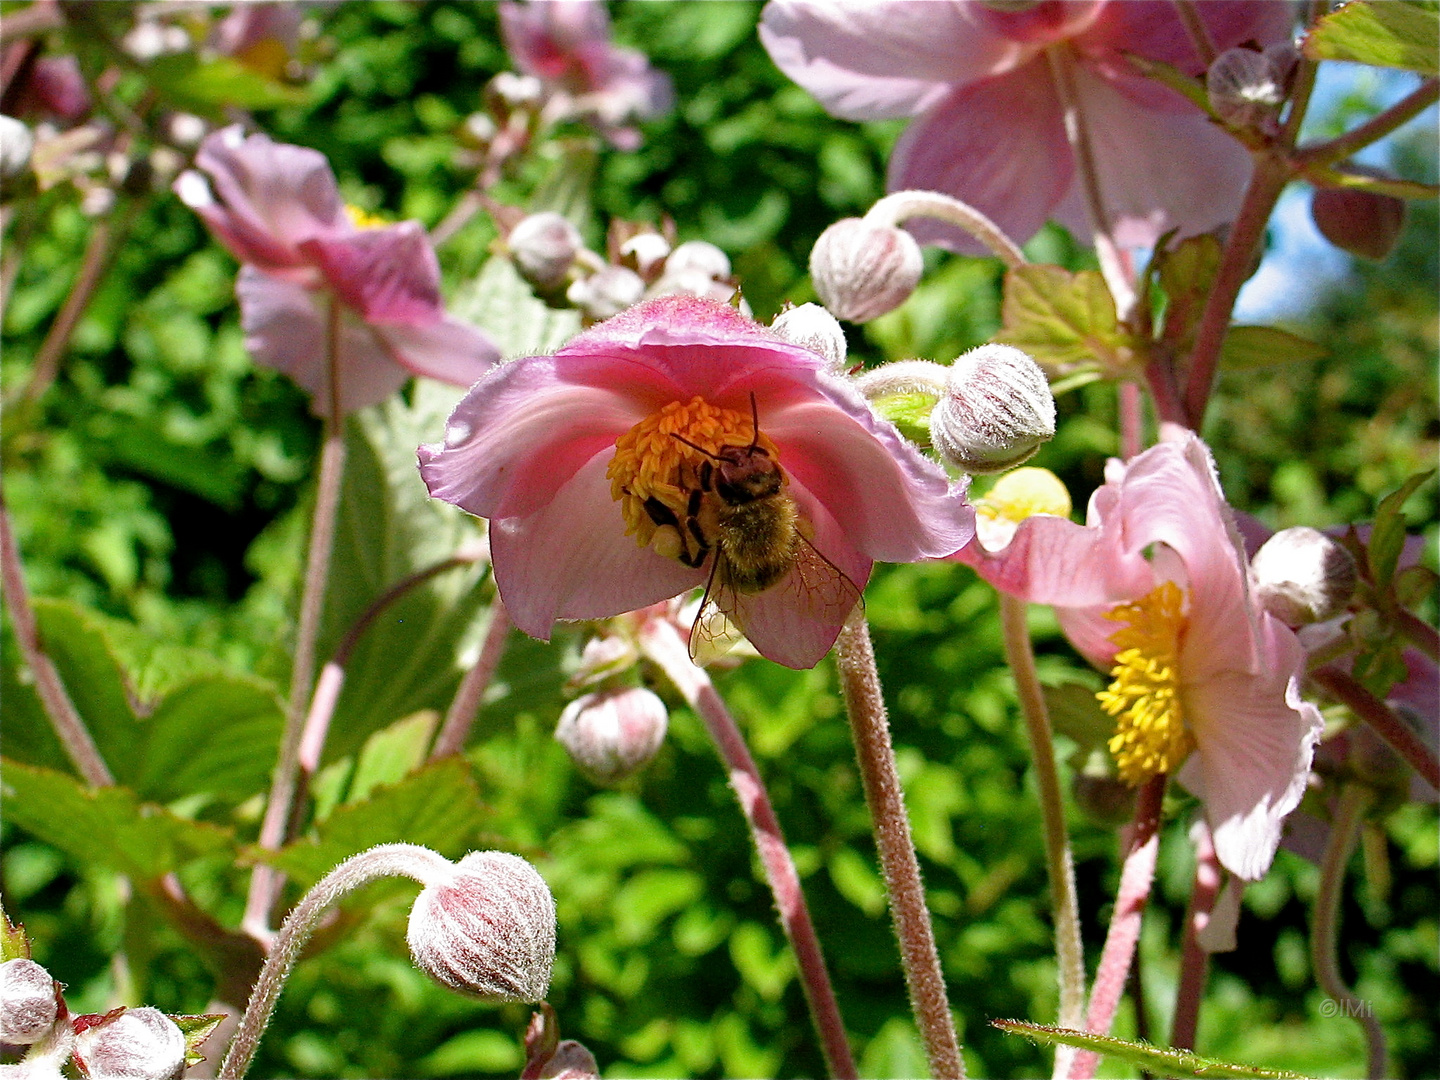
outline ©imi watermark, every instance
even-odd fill
[[[1319,1005],[1320,1015],[1325,1018],[1366,1018],[1374,1016],[1372,1004],[1368,1001],[1357,999],[1344,999],[1324,998]]]

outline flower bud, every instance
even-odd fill
[[[858,218],[846,218],[828,227],[820,236],[811,252],[809,266],[815,289],[822,302],[837,318],[859,323],[869,321],[899,306],[914,290],[923,272],[923,258],[918,244],[910,234],[892,225],[877,223]]]
[[[836,374],[844,374],[847,369],[847,344],[843,329],[831,313],[817,304],[807,303],[781,312],[771,324],[771,330],[784,340],[808,349],[825,358],[829,370]]]
[[[34,145],[34,138],[28,126],[19,120],[7,115],[0,115],[0,180],[11,180],[21,175],[29,166]]]
[[[1334,245],[1351,254],[1375,261],[1382,261],[1393,251],[1400,238],[1405,224],[1407,209],[1403,200],[1384,194],[1349,188],[1319,188],[1312,194],[1311,215],[1318,230]]]
[[[1232,48],[1222,52],[1209,67],[1206,77],[1207,94],[1212,109],[1226,122],[1237,127],[1254,128],[1273,135],[1276,130],[1276,119],[1286,96],[1285,76],[1279,65],[1264,53],[1248,48]]]
[[[659,272],[671,252],[670,242],[658,232],[646,231],[632,236],[621,245],[619,251],[622,263],[647,279]]]
[[[537,77],[509,72],[503,72],[493,77],[485,89],[487,103],[492,111],[504,116],[514,109],[538,106],[544,95],[544,85]]]
[[[512,260],[522,277],[541,291],[552,290],[562,282],[571,268],[583,242],[578,229],[563,215],[553,212],[544,212],[530,215],[521,220],[509,234],[507,242]]]
[[[177,1080],[185,1069],[186,1043],[184,1034],[173,1020],[155,1008],[129,1008],[94,1019],[93,1023],[85,1024],[86,1018],[77,1019],[74,1057],[90,1080]]]
[[[554,737],[566,748],[572,759],[589,778],[600,785],[614,783],[634,773],[653,758],[663,742],[668,722],[668,712],[662,700],[651,691],[636,686],[587,694],[572,702],[563,710]]]
[[[639,654],[632,640],[620,634],[605,634],[590,638],[583,648],[578,668],[566,683],[570,688],[576,689],[596,684],[619,674],[633,666],[639,660]]]
[[[572,283],[566,293],[566,298],[591,320],[600,321],[618,314],[639,301],[645,293],[645,284],[638,274],[624,267],[609,265],[590,276]]]
[[[978,347],[957,358],[948,371],[947,392],[931,414],[931,442],[944,461],[964,473],[978,474],[1002,472],[1026,461],[1055,433],[1055,404],[1044,371],[1026,353],[1010,346],[990,344]]]
[[[29,959],[18,958],[4,962],[0,967],[0,1043],[30,1045],[40,1040],[49,1031],[59,1015],[58,991],[55,981],[44,967]]]
[[[1285,529],[1272,536],[1256,553],[1251,562],[1256,599],[1264,609],[1291,627],[1328,620],[1343,612],[1353,596],[1357,581],[1357,568],[1353,557],[1343,545],[1315,529],[1303,526]]]
[[[712,280],[727,279],[731,273],[731,264],[727,255],[716,246],[704,241],[688,241],[677,246],[666,259],[665,275],[678,275],[690,271],[699,271]]]
[[[426,886],[410,911],[407,935],[413,962],[437,982],[463,993],[496,1002],[538,1002],[544,998],[549,986],[555,950],[556,921],[554,900],[546,883],[527,861],[509,853],[488,851],[471,853],[455,864],[449,877]]]
[[[566,1039],[559,1042],[555,1051],[539,1072],[540,1080],[599,1080],[599,1071],[598,1064],[592,1053],[578,1041]]]

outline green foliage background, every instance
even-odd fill
[[[34,593],[55,598],[47,622],[80,642],[71,661],[114,715],[117,745],[167,707],[196,732],[248,733],[248,754],[263,763],[278,729],[271,684],[283,686],[287,604],[295,587],[317,431],[298,390],[245,357],[232,298],[234,263],[167,194],[126,207],[127,237],[79,328],[37,435],[12,450],[5,483]],[[581,632],[512,645],[473,737],[468,768],[406,776],[430,723],[415,710],[443,708],[459,672],[419,649],[416,626],[471,620],[490,588],[475,575],[428,592],[370,647],[372,681],[343,701],[317,800],[325,819],[314,847],[290,852],[300,881],[381,819],[452,854],[487,845],[524,853],[545,873],[559,902],[560,944],[552,996],[564,1036],[584,1040],[610,1076],[819,1075],[822,1068],[796,980],[738,809],[702,727],[673,695],[671,736],[651,767],[613,791],[588,785],[550,736]],[[1055,996],[1039,819],[991,592],[965,567],[942,564],[880,569],[866,595],[943,960],[973,1076],[1026,1076],[1048,1071],[1043,1051],[985,1025],[995,1017],[1054,1018]],[[633,154],[576,152],[532,161],[497,194],[519,205],[562,178],[596,245],[609,218],[674,219],[680,239],[705,238],[727,249],[758,317],[811,297],[804,261],[818,232],[882,194],[886,153],[901,127],[835,122],[775,69],[754,38],[758,3],[618,4],[616,34],[674,77],[678,104]],[[1274,527],[1365,520],[1380,496],[1435,459],[1436,208],[1418,204],[1400,251],[1319,299],[1301,331],[1330,348],[1319,363],[1226,375],[1208,430],[1231,501]],[[389,217],[439,221],[469,180],[455,161],[455,133],[490,75],[507,67],[490,4],[353,2],[318,12],[334,52],[319,68],[306,104],[259,115],[268,133],[327,153],[351,202]],[[805,886],[866,1077],[923,1075],[832,667],[797,673],[756,661],[719,679],[767,777]],[[291,979],[252,1076],[507,1075],[519,1069],[526,1008],[479,1006],[430,985],[404,957],[403,926],[413,887],[370,889]],[[123,903],[112,853],[48,844],[12,811],[4,827],[3,894],[76,1009],[105,1010],[115,993],[174,1012],[204,1011],[214,980],[147,902]],[[1270,877],[1248,890],[1238,952],[1216,956],[1197,1049],[1205,1054],[1335,1076],[1363,1074],[1363,1038],[1353,1022],[1323,1018],[1305,947],[1317,868],[1283,850]],[[1345,906],[1342,968],[1385,1025],[1400,1074],[1423,1076],[1437,1055],[1436,812],[1412,803],[1378,829]],[[933,272],[905,307],[850,335],[853,354],[867,362],[921,356],[946,361],[998,329],[999,269],[990,262],[929,254]],[[51,191],[16,227],[27,252],[5,320],[4,387],[18,386],[73,278],[90,225],[69,196]],[[238,922],[244,880],[224,856],[205,856],[204,824],[253,835],[265,771],[215,764],[231,787],[188,801],[155,778],[133,782],[176,815],[172,833],[199,853],[180,868],[189,891],[223,923]],[[1190,866],[1187,799],[1175,796],[1140,959],[1150,1036],[1166,1033]],[[354,581],[411,569],[465,526],[416,507],[413,489],[381,501],[382,529],[348,533]],[[1116,448],[1112,390],[1093,385],[1062,398],[1060,433],[1035,462],[1059,472],[1081,504]],[[419,396],[354,424],[352,457],[379,475],[439,430],[437,406]],[[1116,883],[1114,829],[1070,806],[1092,970]],[[6,757],[64,770],[7,644],[4,688]],[[1099,685],[1063,642],[1047,610],[1032,611],[1044,680]],[[477,220],[440,252],[450,284],[475,278],[494,232]],[[1086,260],[1058,230],[1032,241],[1031,255],[1078,269]],[[1434,485],[1410,505],[1434,542]],[[1405,151],[1433,174],[1433,131]],[[120,948],[129,955],[128,986],[109,965]],[[253,704],[241,718],[222,711],[245,693]],[[1147,1030],[1127,1011],[1117,1033]],[[380,675],[405,662],[404,686]]]

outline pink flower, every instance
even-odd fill
[[[595,0],[547,0],[523,4],[502,2],[499,12],[504,43],[519,71],[540,79],[551,93],[556,113],[588,120],[618,149],[633,150],[639,146],[639,133],[622,125],[630,119],[652,119],[669,111],[673,103],[673,90],[668,75],[651,69],[643,53],[618,47],[610,42],[610,20],[603,4]]]
[[[243,263],[237,283],[247,347],[259,362],[282,370],[310,393],[316,415],[329,413],[328,314],[332,302],[338,306],[339,324],[336,358],[341,377],[338,397],[342,414],[385,400],[413,374],[468,386],[498,359],[498,349],[480,330],[446,316],[439,290],[439,265],[422,227],[415,221],[380,227],[358,227],[342,205],[334,176],[322,154],[304,147],[275,143],[263,135],[244,136],[238,125],[210,134],[202,144],[195,161],[204,174],[188,170],[174,184],[178,196],[200,215],[217,239]]]
[[[859,121],[916,116],[895,147],[889,169],[889,190],[923,189],[948,193],[976,207],[1021,242],[1053,216],[1082,239],[1092,234],[1053,69],[1071,71],[1078,114],[1092,141],[1099,187],[1118,244],[1147,247],[1172,227],[1192,235],[1232,221],[1250,172],[1249,152],[1179,95],[1139,75],[1122,55],[1129,51],[1198,74],[1204,69],[1170,0],[1049,0],[1012,11],[971,0],[845,0],[771,0],[762,14],[759,36],[777,65],[838,117]],[[1254,39],[1263,44],[1285,39],[1292,23],[1289,6],[1272,0],[1210,0],[1195,5],[1218,51]],[[985,254],[979,244],[951,226],[927,222],[910,226],[918,238],[964,252]]]
[[[828,652],[877,559],[901,562],[948,555],[973,533],[973,511],[938,466],[922,457],[815,353],[781,340],[725,304],[697,297],[669,296],[647,301],[577,336],[556,354],[515,360],[491,371],[475,385],[450,418],[444,443],[420,448],[421,473],[431,494],[491,520],[491,550],[497,585],[516,626],[546,640],[556,619],[602,619],[662,601],[710,582],[719,553],[718,522],[733,503],[720,496],[722,451],[779,465],[779,503],[766,504],[785,526],[761,547],[782,552],[779,579],[716,587],[722,608],[764,656],[793,667],[811,667]]]
[[[1114,681],[1099,697],[1118,724],[1110,745],[1123,780],[1137,785],[1162,772],[1172,773],[1203,800],[1220,862],[1241,878],[1255,881],[1267,871],[1280,838],[1281,820],[1300,803],[1323,722],[1316,708],[1298,697],[1306,652],[1291,629],[1250,601],[1245,554],[1205,445],[1192,434],[1174,429],[1167,440],[1127,462],[1110,461],[1106,483],[1092,495],[1086,527],[1046,513],[1023,518],[1007,543],[1001,534],[988,548],[977,541],[957,555],[998,587],[1030,601],[1054,605],[1062,627],[1075,647]]]

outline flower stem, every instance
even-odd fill
[[[1198,5],[1192,0],[1173,0],[1177,15],[1183,25],[1200,60],[1208,68],[1217,56],[1216,48],[1209,34],[1208,29],[1199,14]]]
[[[1403,609],[1398,609],[1395,613],[1397,628],[1411,643],[1433,661],[1440,662],[1440,637],[1435,628],[1424,622],[1412,613]]]
[[[963,1080],[965,1071],[936,947],[888,727],[888,722],[868,627],[858,606],[842,629],[837,642],[837,659],[846,707],[855,742],[866,800],[871,817],[913,1012],[926,1052],[932,1077]]]
[[[1331,664],[1311,672],[1311,678],[1330,695],[1348,707],[1363,720],[1432,787],[1440,791],[1440,764],[1434,752],[1386,705],[1372,694],[1350,674]]]
[[[1209,952],[1200,945],[1199,933],[1208,924],[1222,883],[1223,873],[1215,853],[1212,836],[1208,823],[1202,818],[1197,824],[1194,834],[1196,841],[1196,868],[1183,931],[1181,965],[1170,1043],[1173,1048],[1194,1050],[1199,1015],[1208,971]]]
[[[818,1034],[829,1074],[842,1080],[851,1080],[858,1076],[828,973],[796,870],[761,775],[734,720],[704,670],[690,662],[686,646],[672,623],[662,618],[651,618],[641,627],[640,642],[643,653],[662,670],[704,722],[729,773],[730,781],[750,828],[787,937],[796,956],[806,1000]]]
[[[490,619],[480,653],[475,663],[465,675],[448,710],[444,723],[431,752],[431,761],[461,752],[476,719],[484,695],[504,654],[510,631],[513,625],[498,595],[491,604]]]
[[[1144,447],[1142,405],[1139,385],[1129,380],[1119,382],[1117,390],[1121,449],[1122,457],[1127,459],[1138,455]]]
[[[391,876],[407,876],[425,885],[450,872],[451,864],[439,854],[417,845],[396,843],[374,847],[343,862],[317,883],[292,911],[279,932],[257,980],[240,1023],[216,1074],[222,1080],[239,1080],[250,1065],[282,989],[304,945],[308,941],[324,911],[349,892],[378,879]]]
[[[1333,139],[1298,148],[1293,156],[1294,163],[1303,170],[1326,166],[1342,161],[1389,134],[1416,116],[1440,97],[1440,80],[1429,78],[1408,95],[1349,132]]]
[[[1317,983],[1333,1002],[1345,1007],[1345,1012],[1359,1020],[1366,1034],[1368,1059],[1367,1076],[1375,1080],[1386,1075],[1386,1044],[1384,1034],[1368,1003],[1355,996],[1341,978],[1338,959],[1339,915],[1346,869],[1366,811],[1373,800],[1373,793],[1365,784],[1349,783],[1342,787],[1328,842],[1322,860],[1320,886],[1315,902],[1311,941],[1311,954]]]
[[[1003,230],[984,214],[952,196],[930,191],[902,191],[883,197],[872,206],[865,216],[866,220],[895,226],[912,217],[926,217],[946,222],[962,228],[984,244],[1011,270],[1028,262],[1019,246]]]
[[[1085,1000],[1085,969],[1072,856],[1065,822],[1063,797],[1055,757],[1050,721],[1037,673],[1027,621],[1027,605],[1023,600],[1002,592],[998,594],[1006,659],[1015,677],[1017,693],[1027,728],[1043,820],[1047,871],[1049,880],[1055,930],[1059,995],[1058,1026],[1077,1029],[1083,1021]],[[1056,1076],[1064,1076],[1072,1054],[1057,1049]]]
[[[1111,922],[1091,992],[1085,1030],[1108,1035],[1120,1001],[1139,938],[1143,914],[1149,898],[1158,852],[1158,828],[1167,776],[1162,774],[1145,783],[1138,791],[1134,818],[1128,829],[1125,857]],[[1092,1051],[1081,1051],[1076,1057],[1070,1073],[1071,1080],[1088,1080],[1095,1075],[1100,1055]]]
[[[0,488],[0,576],[17,643],[34,678],[36,690],[51,724],[80,776],[92,787],[113,786],[115,780],[72,700],[57,669],[44,648],[31,604],[20,555],[2,492]]]

